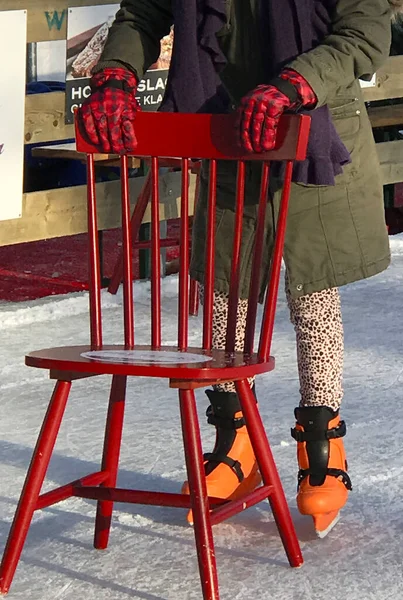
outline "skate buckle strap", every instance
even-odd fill
[[[235,430],[239,429],[245,425],[245,421],[243,417],[237,418],[227,418],[215,415],[211,405],[206,409],[207,423],[213,425],[218,428],[229,430]]]
[[[291,428],[291,436],[298,442],[303,442],[320,441],[334,439],[344,437],[346,434],[346,426],[345,421],[340,421],[337,427],[331,429],[325,430],[317,430],[305,431],[295,428]]]
[[[342,482],[348,490],[352,491],[352,485],[351,480],[347,472],[340,469],[330,468],[326,468],[326,475],[329,475],[341,480]],[[316,474],[310,469],[300,469],[298,473],[298,490],[301,483],[304,478],[310,475]]]
[[[231,468],[238,478],[240,484],[244,479],[244,475],[241,467],[241,463],[238,461],[236,461],[224,454],[212,453],[207,453],[203,455],[204,460],[210,462],[210,461],[225,464]]]

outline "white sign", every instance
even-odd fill
[[[27,12],[23,10],[17,11],[0,11],[0,112],[0,221],[21,217],[22,203],[24,152],[24,126],[25,106],[27,23]]]

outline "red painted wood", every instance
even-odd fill
[[[134,344],[134,314],[133,291],[132,283],[133,279],[132,240],[130,221],[130,201],[129,192],[128,161],[127,156],[121,156],[121,203],[122,225],[122,235],[123,241],[122,245],[123,253],[123,294],[124,332],[125,346],[129,349],[133,348]]]
[[[204,350],[210,350],[212,346],[212,330],[213,310],[214,288],[215,262],[216,215],[217,172],[217,164],[216,160],[210,160],[209,187],[209,192],[207,212],[207,224],[205,248],[204,269],[204,293],[203,316],[203,337],[202,344]]]
[[[263,361],[269,358],[273,333],[278,292],[281,266],[286,229],[291,182],[293,163],[288,161],[286,167],[282,194],[277,223],[277,232],[275,238],[270,274],[268,290],[267,291],[261,329],[258,354]]]
[[[135,123],[136,137],[138,144],[133,156],[144,157],[156,156],[163,157],[177,157],[218,159],[273,160],[304,160],[309,135],[310,117],[303,115],[285,115],[280,120],[276,141],[276,146],[273,151],[262,154],[245,155],[240,148],[237,139],[235,126],[236,118],[235,114],[227,115],[152,113],[143,112],[136,115]],[[97,148],[87,143],[82,137],[80,132],[76,126],[77,151],[88,153],[97,153]]]
[[[235,226],[233,236],[233,243],[231,267],[229,290],[228,312],[226,334],[226,352],[231,353],[235,351],[236,329],[238,308],[240,273],[241,249],[243,219],[245,192],[245,161],[239,161],[238,167],[236,201],[235,220]]]
[[[254,342],[258,302],[261,286],[261,273],[264,245],[266,215],[268,200],[269,179],[270,163],[265,162],[262,166],[262,175],[258,211],[258,215],[256,229],[251,277],[248,302],[248,308],[245,333],[244,350],[246,354],[251,354],[254,350]]]
[[[236,388],[241,404],[243,414],[254,452],[264,484],[268,486],[273,486],[274,490],[270,493],[269,500],[282,542],[291,566],[298,567],[303,564],[303,558],[279,475],[274,460],[265,429],[258,410],[255,397],[247,380],[236,381]]]
[[[165,238],[160,240],[160,247],[163,248],[168,248],[181,245],[180,244],[180,240],[177,238]],[[145,240],[140,242],[138,241],[133,243],[133,248],[137,250],[142,249],[151,249],[151,240]]]
[[[197,316],[199,308],[199,285],[197,281],[193,279],[190,279],[189,290],[189,314],[192,316]]]
[[[188,325],[189,303],[189,228],[188,224],[189,214],[189,161],[185,158],[182,163],[181,211],[180,249],[179,285],[178,306],[178,346],[180,350],[186,350],[188,343]]]
[[[104,482],[108,478],[108,473],[104,471],[99,471],[64,485],[39,496],[38,501],[34,510],[40,510],[48,507],[71,497],[75,495],[74,491],[77,487],[86,486],[98,485]]]
[[[149,172],[146,178],[145,182],[137,200],[131,219],[131,234],[132,240],[136,240],[139,232],[146,208],[150,198],[151,190],[151,172]],[[123,277],[123,249],[122,249],[115,266],[108,289],[111,294],[116,294]]]
[[[152,183],[151,192],[151,289],[151,344],[154,349],[158,349],[161,345],[161,265],[160,242],[159,198],[159,176],[158,159],[154,155],[151,162]]]
[[[122,436],[124,413],[126,396],[127,376],[114,376],[112,381],[109,404],[105,433],[102,463],[102,471],[108,472],[108,476],[100,486],[111,487],[116,486]],[[95,549],[105,549],[108,545],[113,507],[113,503],[109,501],[98,501],[95,526],[94,545]]]
[[[78,485],[73,491],[72,496],[93,500],[134,504],[159,506],[188,509],[191,508],[191,499],[189,495],[174,493],[127,489],[87,486],[82,486]],[[211,506],[222,506],[228,502],[222,499],[209,497],[209,502]]]
[[[186,351],[204,356],[211,356],[211,361],[201,363],[169,364],[156,365],[149,363],[128,364],[124,362],[118,363],[112,363],[95,361],[82,357],[81,353],[91,351],[91,346],[69,346],[42,350],[33,352],[26,356],[26,366],[64,371],[72,371],[96,374],[103,374],[156,377],[190,380],[198,379],[209,381],[213,381],[218,379],[229,380],[236,378],[243,378],[270,371],[274,369],[274,358],[270,357],[268,361],[259,361],[256,354],[246,358],[242,352],[237,352],[232,356],[227,356],[224,350],[211,350],[206,354],[203,349],[190,347]],[[104,345],[102,350],[125,350],[124,345]],[[152,346],[136,345],[135,350],[144,351],[152,350]],[[160,351],[179,352],[177,347],[163,346]]]
[[[203,598],[207,600],[219,600],[218,581],[214,545],[210,517],[210,507],[207,495],[206,481],[204,471],[204,463],[194,390],[179,390],[179,401],[181,417],[184,449],[193,517],[193,523],[198,559]]]
[[[101,279],[100,260],[98,236],[96,199],[95,174],[94,156],[88,155],[87,160],[87,177],[88,181],[87,185],[88,223],[89,253],[89,289],[90,311],[90,336],[92,348],[95,349],[101,347],[102,343],[102,322],[101,299]]]
[[[267,499],[274,491],[274,487],[272,486],[263,485],[239,500],[230,501],[217,508],[214,508],[210,516],[211,524],[214,525],[219,523]]]
[[[133,212],[131,223],[132,239],[137,240],[138,233],[147,203],[150,197],[151,183],[151,172],[149,172]],[[191,172],[197,175],[196,180],[194,206],[195,210],[199,189],[200,179],[199,175],[200,171],[200,161],[195,162],[188,159],[169,158],[165,159],[159,159],[158,163],[160,168],[178,169],[182,168],[183,160],[187,161]],[[123,251],[121,251],[116,262],[108,289],[111,294],[116,294],[123,277]],[[192,301],[190,307],[190,314],[193,315],[197,314],[197,282],[190,281],[190,292]],[[160,243],[161,247],[175,247],[180,245],[180,239],[161,239]],[[133,249],[151,248],[150,242],[143,242],[135,241],[133,244]],[[142,211],[140,221],[139,218],[140,210]],[[149,158],[144,161],[149,164]]]
[[[193,279],[190,280],[189,303],[189,314],[193,316],[197,316],[199,307],[199,285],[197,281]],[[198,163],[196,182],[195,188],[194,207],[194,214],[196,213],[200,190],[200,163]]]
[[[92,157],[88,157],[89,186],[88,190],[91,272],[90,283],[91,345],[44,349],[26,356],[26,365],[49,369],[59,377],[38,441],[10,533],[0,570],[0,591],[8,592],[35,509],[55,503],[72,495],[98,500],[95,540],[95,547],[105,548],[108,540],[113,501],[192,507],[201,582],[204,600],[219,600],[213,538],[211,526],[265,498],[269,500],[290,565],[295,567],[302,565],[302,555],[267,437],[247,378],[274,369],[274,359],[269,356],[277,295],[293,159],[304,159],[309,129],[309,118],[302,116],[287,116],[281,120],[276,153],[243,157],[236,145],[233,116],[143,114],[135,120],[140,155],[152,156],[150,185],[132,222],[139,226],[150,192],[152,196],[152,323],[151,345],[134,346],[134,350],[143,354],[161,345],[160,251],[158,201],[158,156],[189,158],[194,156],[211,159],[207,226],[205,298],[203,322],[203,348],[188,348],[189,352],[198,355],[197,362],[180,362],[185,353],[172,346],[163,347],[156,353],[162,356],[165,351],[176,353],[174,363],[155,364],[152,360],[129,363],[126,359],[135,337],[131,337],[132,303],[128,287],[131,283],[127,156],[122,158],[123,175],[122,206],[123,210],[126,290],[125,311],[126,333],[124,346],[102,346],[98,243],[97,239],[94,164]],[[251,312],[248,323],[249,330],[246,346],[250,353],[211,350],[214,278],[216,177],[218,158],[253,160],[286,159],[288,163],[276,239],[269,289],[266,300],[258,354],[252,353],[258,285],[251,285]],[[160,377],[180,381],[179,398],[183,437],[190,492],[190,497],[156,492],[116,489],[116,484],[123,420],[126,380],[128,376]],[[207,497],[202,450],[194,393],[191,387],[196,383],[213,384],[218,381],[235,380],[246,424],[264,483],[262,487],[233,503]],[[109,406],[101,471],[39,496],[65,407],[72,379],[85,375],[114,374]],[[238,208],[234,239],[230,310],[233,325],[236,311],[243,200],[243,163],[241,163],[238,185]],[[181,278],[180,291],[179,345],[187,347],[188,286],[187,282],[188,260],[187,234],[182,226]],[[267,193],[268,167],[265,165],[259,209],[258,239],[255,245],[254,272],[257,279],[262,256],[264,206]],[[81,354],[95,348],[127,351],[123,358],[108,362],[84,358]],[[186,160],[181,164],[184,168],[183,212],[186,216],[188,164]],[[81,151],[94,151],[78,138],[78,146]],[[227,347],[232,349],[234,339],[230,335]]]

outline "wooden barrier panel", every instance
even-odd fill
[[[377,73],[377,86],[363,89],[365,100],[370,102],[382,100],[394,99],[403,97],[403,56],[393,56],[388,59],[384,65]],[[403,141],[392,141],[388,142],[377,143],[376,147],[381,167],[382,176],[384,185],[403,182]],[[369,105],[368,112],[372,127],[379,127],[402,126],[403,130],[403,105],[398,105],[380,106],[374,107]]]
[[[383,181],[384,185],[403,182],[403,140],[395,141],[378,143],[376,146],[381,167]]]
[[[0,222],[0,246],[4,246],[18,243],[34,241],[83,233],[87,231],[87,187],[83,185],[28,193],[23,196],[22,218]],[[98,225],[100,230],[105,230],[120,227],[120,181],[114,181],[97,184]],[[180,217],[181,172],[172,172],[160,177],[160,215],[161,221]],[[133,208],[145,180],[142,176],[130,179],[130,192]],[[190,200],[189,213],[193,215],[193,202],[195,190],[195,175],[190,175]],[[142,223],[151,222],[151,215],[148,208]]]
[[[391,56],[379,70],[377,73],[376,86],[363,89],[364,97],[365,101],[376,101],[403,97],[403,56]]]
[[[396,105],[382,106],[377,106],[375,107],[369,106],[368,110],[368,114],[371,124],[373,128],[399,126],[401,125],[403,128],[403,104],[394,104]]]

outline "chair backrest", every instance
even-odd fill
[[[151,348],[158,349],[162,346],[161,325],[161,287],[159,201],[159,158],[180,158],[182,166],[180,253],[178,308],[178,349],[186,350],[188,345],[189,285],[189,235],[188,231],[189,179],[189,164],[192,159],[208,159],[210,164],[205,259],[202,348],[211,351],[214,286],[215,226],[217,179],[217,160],[238,160],[235,206],[235,226],[232,244],[232,256],[226,343],[226,352],[233,353],[235,346],[235,328],[239,295],[240,257],[245,189],[245,165],[247,161],[261,161],[262,173],[249,298],[244,353],[253,353],[265,229],[265,218],[268,201],[270,161],[286,161],[282,198],[278,217],[275,243],[271,266],[270,280],[266,296],[258,352],[261,360],[267,360],[270,352],[285,232],[293,162],[305,159],[310,127],[310,118],[302,115],[287,115],[280,120],[275,150],[262,154],[243,154],[237,142],[234,115],[206,115],[151,113],[141,113],[136,116],[135,128],[138,144],[133,156],[151,158]],[[88,186],[88,218],[90,261],[90,313],[91,345],[94,350],[102,347],[101,283],[98,244],[95,177],[93,155],[100,150],[87,143],[76,126],[77,150],[87,154]],[[122,232],[123,240],[124,264],[123,292],[124,296],[124,342],[127,349],[133,348],[135,335],[132,278],[132,246],[130,222],[130,205],[127,155],[121,157]]]

